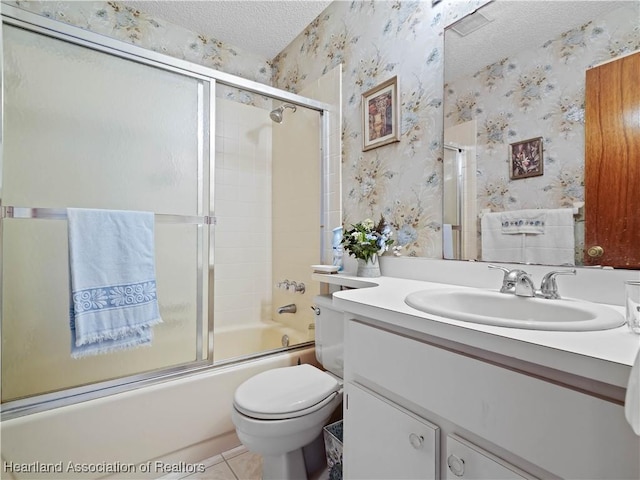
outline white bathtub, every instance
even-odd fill
[[[2,438],[2,461],[17,464],[57,464],[61,462],[66,467],[71,462],[76,465],[133,464],[137,468],[133,475],[118,474],[105,477],[104,473],[73,473],[65,470],[63,477],[67,479],[124,478],[159,478],[165,474],[154,470],[156,460],[170,466],[181,462],[194,463],[221,453],[240,444],[231,421],[231,412],[234,392],[241,383],[260,372],[274,368],[293,365],[299,362],[316,364],[315,350],[312,346],[291,351],[282,351],[251,360],[211,368],[201,373],[122,393],[0,422]],[[234,337],[280,338],[287,331],[270,328],[252,329],[253,333],[235,329],[220,337],[223,344],[231,344]],[[7,473],[3,471],[2,478],[29,479],[60,479],[60,473]],[[152,465],[151,472],[143,471],[146,465]]]
[[[282,339],[285,334],[288,338],[290,347],[311,340],[308,332],[302,332],[275,322],[259,322],[261,323],[243,325],[214,329],[214,363],[233,358],[244,357],[257,353],[278,349],[283,347]]]

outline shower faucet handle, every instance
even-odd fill
[[[293,293],[300,293],[304,294],[306,290],[306,287],[304,283],[298,283],[295,281],[291,281],[293,282],[290,282],[287,288],[287,290]]]

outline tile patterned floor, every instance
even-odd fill
[[[204,472],[183,476],[174,474],[161,477],[161,480],[261,480],[262,476],[262,456],[248,451],[243,445],[211,458],[204,460],[201,462],[206,468]],[[327,469],[317,474],[312,480],[328,480],[328,470]]]
[[[261,480],[262,474],[262,459],[260,455],[247,451],[244,446],[240,446],[211,458],[198,462],[204,465],[206,468],[204,472],[184,476],[176,475],[169,475],[165,476],[160,480]]]

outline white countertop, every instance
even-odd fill
[[[560,332],[501,327],[454,320],[424,313],[405,304],[404,299],[408,293],[431,288],[450,288],[451,284],[439,283],[390,277],[364,278],[345,275],[313,274],[313,279],[321,282],[354,288],[333,293],[333,303],[340,310],[369,318],[388,325],[390,329],[431,336],[523,361],[532,364],[568,373],[618,387],[626,388],[631,368],[640,347],[640,336],[631,333],[625,325],[614,329],[583,332]],[[621,306],[606,305],[624,314],[624,310]]]

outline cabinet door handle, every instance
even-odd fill
[[[409,436],[409,440],[413,448],[418,449],[422,448],[422,447],[424,443],[424,437],[420,435],[414,434],[416,433],[411,433]]]
[[[447,464],[449,469],[452,473],[458,477],[463,477],[465,468],[465,463],[463,459],[455,455],[452,454],[447,457]]]

